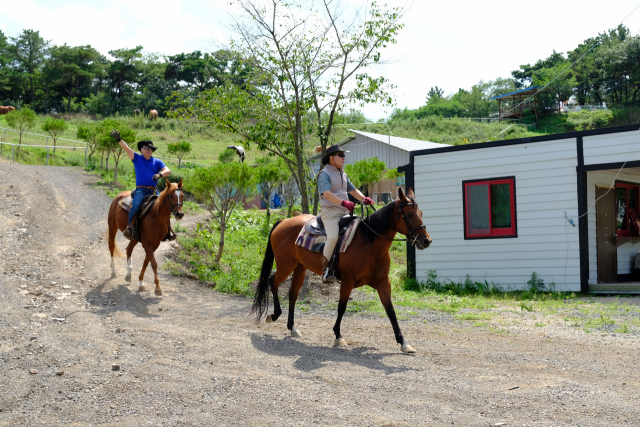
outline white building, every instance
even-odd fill
[[[523,289],[534,271],[548,287],[553,281],[558,291],[606,292],[640,292],[640,277],[636,276],[635,259],[640,250],[639,223],[640,203],[640,133],[638,125],[538,137],[411,151],[409,163],[398,169],[405,172],[407,188],[414,188],[424,222],[434,244],[424,251],[407,250],[410,272],[419,280],[426,280],[430,270],[435,270],[439,280],[464,281],[467,274],[474,280],[492,282],[506,289]]]

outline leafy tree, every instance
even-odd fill
[[[64,131],[68,128],[68,124],[66,122],[63,118],[59,119],[48,116],[42,126],[42,130],[49,134],[53,140],[54,146],[53,153],[55,153],[56,148],[57,140]]]
[[[187,154],[192,151],[192,145],[187,141],[182,141],[174,143],[168,145],[168,153],[174,155],[178,158],[179,163],[177,164],[179,169],[181,165],[181,159]]]
[[[444,97],[444,90],[439,88],[436,86],[434,87],[431,87],[427,94],[426,98],[427,102],[434,102]]]
[[[240,12],[234,28],[236,36],[231,43],[233,58],[253,70],[252,78],[245,87],[227,86],[204,91],[195,99],[176,93],[174,116],[187,120],[198,119],[214,123],[218,128],[234,132],[263,150],[282,158],[294,178],[300,194],[303,213],[309,213],[307,149],[310,140],[315,140],[310,146],[322,145],[323,155],[334,124],[335,114],[349,103],[364,104],[377,101],[391,106],[393,100],[388,91],[391,87],[384,76],[374,77],[363,71],[368,67],[380,63],[380,51],[396,42],[396,36],[403,25],[399,22],[403,13],[402,9],[381,7],[373,1],[365,14],[355,10],[354,21],[344,21],[342,6],[329,0],[319,0],[313,4],[300,0],[285,3],[275,2],[266,7],[258,0],[235,0]],[[328,112],[328,120],[323,120],[324,111]],[[309,10],[306,16],[300,13]]]
[[[138,83],[141,78],[142,58],[142,45],[132,49],[118,49],[109,51],[109,53],[115,60],[110,63],[106,70],[109,80],[109,84],[114,96],[112,108],[116,111],[123,109],[129,106],[128,100],[130,100]]]
[[[28,108],[22,108],[22,109],[11,111],[9,114],[5,115],[5,119],[9,127],[10,127],[18,131],[19,135],[19,149],[21,145],[22,137],[23,133],[32,128],[36,123],[36,113]]]
[[[361,160],[349,165],[345,165],[345,171],[356,188],[366,188],[368,194],[369,186],[378,182],[382,179],[386,169],[387,168],[385,162],[375,158]]]
[[[11,37],[12,44],[9,50],[20,69],[29,81],[29,86],[27,90],[28,98],[30,104],[34,103],[35,91],[36,93],[35,83],[39,69],[44,60],[50,42],[45,40],[40,36],[39,31],[28,30],[24,30],[17,38]]]
[[[81,89],[91,82],[95,75],[95,69],[98,63],[96,61],[100,54],[90,46],[83,46],[71,47],[66,45],[59,46],[51,46],[50,53],[54,68],[59,72],[58,82],[67,95],[67,104],[66,111],[71,112],[71,103]]]
[[[270,220],[270,193],[281,184],[289,180],[290,173],[283,161],[279,159],[275,162],[269,157],[265,157],[257,160],[257,165],[256,178],[260,187],[259,196],[266,204],[267,208],[266,215],[267,224]]]
[[[125,152],[117,141],[114,140],[110,135],[110,131],[113,129],[117,129],[120,133],[123,140],[131,143],[137,139],[137,133],[133,130],[119,121],[114,119],[105,119],[101,125],[99,137],[99,141],[100,147],[113,157],[115,162],[114,177],[114,182],[117,182],[118,166]]]
[[[102,128],[101,124],[97,122],[90,123],[85,123],[78,125],[76,137],[81,140],[87,142],[87,148],[89,152],[88,158],[90,159],[98,147],[100,140],[100,135]]]
[[[9,99],[11,96],[11,89],[10,85],[11,77],[11,70],[9,66],[11,60],[11,56],[9,50],[9,40],[4,33],[0,29],[0,103],[5,99]]]
[[[220,227],[220,238],[218,250],[214,260],[218,263],[223,253],[225,233],[230,216],[238,205],[242,203],[244,197],[248,196],[255,191],[256,181],[254,169],[243,163],[231,162],[229,163],[220,163],[210,167],[197,168],[191,172],[187,179],[189,189],[195,197],[203,203],[212,214],[212,218]]]

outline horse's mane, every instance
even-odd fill
[[[393,228],[392,219],[395,208],[395,203],[392,202],[379,209],[370,216],[364,218],[363,221],[366,225],[359,224],[358,230],[362,231],[372,244],[378,236],[376,233],[383,235],[390,229]]]

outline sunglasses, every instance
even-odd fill
[[[337,156],[341,158],[345,158],[345,156],[346,158],[345,153],[339,153],[334,156]]]
[[[148,151],[152,151],[152,149],[151,148],[147,146],[144,146],[143,145],[142,150]]]

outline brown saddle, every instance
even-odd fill
[[[149,211],[154,204],[158,196],[154,194],[155,195],[146,196],[143,201],[143,203],[140,207],[138,211],[137,218],[142,219]],[[133,199],[133,196],[128,196],[118,202],[119,206],[123,208],[125,211],[130,212]]]

